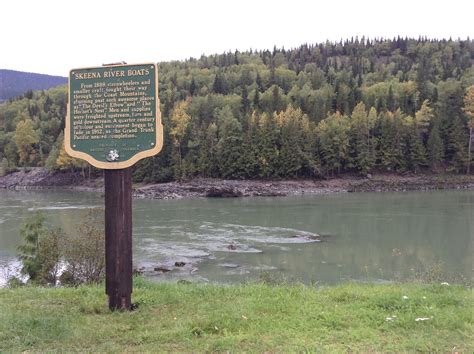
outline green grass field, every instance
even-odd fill
[[[472,289],[460,286],[410,284],[392,285],[373,285],[349,284],[319,289],[301,285],[277,285],[253,284],[226,286],[211,285],[151,283],[139,278],[135,280],[133,301],[140,306],[133,312],[109,312],[103,286],[87,286],[76,288],[55,288],[25,287],[10,289],[0,289],[0,351],[158,351],[187,352],[220,351],[284,352],[305,351],[404,351],[448,352],[452,351],[473,352],[473,304]]]

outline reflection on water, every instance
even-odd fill
[[[445,272],[451,277],[461,275],[470,279],[472,272],[472,251],[474,191],[438,191],[432,192],[343,194],[309,197],[225,199],[159,200],[134,200],[134,263],[137,268],[144,267],[146,275],[159,279],[184,279],[225,282],[237,282],[259,277],[265,272],[307,282],[331,283],[348,280],[392,281],[410,278],[416,270],[421,270],[442,262]],[[102,206],[103,202],[98,194],[50,191],[38,192],[12,192],[0,191],[0,263],[13,261],[19,242],[19,228],[26,216],[37,210],[42,210],[50,222],[70,233],[75,232],[79,216],[85,209]],[[167,268],[169,272],[154,271],[156,267]],[[175,262],[185,263],[176,267]]]

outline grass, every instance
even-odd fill
[[[454,350],[468,352],[474,349],[473,302],[471,290],[461,286],[411,284],[391,285],[374,285],[348,284],[320,289],[301,285],[278,285],[254,284],[227,286],[210,285],[153,283],[137,278],[132,300],[140,306],[133,312],[108,312],[103,286],[85,286],[77,288],[54,288],[26,287],[11,289],[0,289],[0,351],[158,351],[187,352],[220,351],[284,352],[305,351],[407,351],[446,352]],[[421,317],[430,318],[425,321],[415,321]]]

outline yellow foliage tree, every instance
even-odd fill
[[[176,106],[172,111],[170,119],[171,126],[170,129],[170,135],[175,146],[179,146],[181,143],[181,141],[185,134],[190,120],[191,118],[186,111],[189,105],[189,100],[179,102]]]
[[[190,101],[189,99],[184,101],[179,102],[171,112],[170,121],[170,135],[174,148],[173,155],[176,160],[178,169],[175,173],[176,178],[181,178],[185,174],[183,170],[182,157],[182,142],[185,135],[186,134],[191,117],[186,111],[189,105]]]
[[[474,127],[474,85],[471,85],[467,90],[464,99],[464,111],[468,118],[469,135],[468,156],[467,174],[470,174],[470,167],[472,163],[471,151],[472,149],[472,142],[474,139],[473,131]]]
[[[65,150],[64,144],[60,144],[60,150],[59,155],[56,161],[57,166],[62,170],[71,169],[75,167],[74,161],[74,157],[73,159],[70,155],[69,156]]]
[[[79,159],[71,157],[65,150],[64,144],[62,140],[60,140],[60,144],[59,145],[60,147],[59,154],[56,160],[56,164],[59,169],[62,170],[70,169],[72,171],[76,168],[81,168],[83,176],[85,167],[89,164],[86,161]],[[89,170],[89,174],[90,176],[90,172]]]
[[[34,161],[36,157],[36,151],[34,147],[39,141],[38,133],[34,130],[33,125],[33,121],[29,117],[18,123],[16,128],[15,135],[15,140],[19,157],[19,162],[25,166]]]
[[[415,117],[414,124],[416,124],[417,130],[422,134],[427,134],[429,129],[430,122],[433,120],[434,116],[433,112],[429,104],[429,100],[425,100],[422,104],[421,109],[416,112]]]

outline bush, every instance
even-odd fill
[[[17,277],[13,276],[8,278],[7,285],[8,288],[16,288],[26,285]]]
[[[103,221],[101,209],[92,209],[83,214],[76,234],[66,236],[63,248],[63,259],[66,265],[66,268],[61,279],[61,284],[76,285],[82,283],[96,283],[101,281],[105,275],[105,238]]]
[[[21,274],[28,275],[30,282],[44,285],[48,284],[52,285],[56,284],[60,268],[60,259],[61,255],[59,242],[63,235],[60,228],[49,231],[44,225],[46,219],[42,213],[38,212],[26,220],[21,229],[20,234],[24,240],[24,244],[19,247],[20,254],[19,257],[22,262]]]
[[[8,160],[4,157],[1,162],[0,165],[0,177],[5,176],[9,171],[9,165]]]
[[[100,282],[105,276],[105,239],[103,223],[97,215],[104,215],[93,208],[82,215],[75,234],[66,234],[59,228],[49,230],[44,226],[45,218],[43,214],[36,213],[25,221],[20,233],[25,243],[18,248],[20,252],[19,257],[22,263],[21,273],[29,277],[29,282],[44,285],[56,285],[58,280],[64,285],[77,285],[83,283],[91,283]]]

